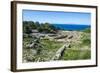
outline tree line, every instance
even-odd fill
[[[37,30],[38,32],[51,33],[56,33],[57,32],[57,28],[55,27],[51,24],[46,22],[47,23],[40,23],[37,21],[38,22],[30,21],[23,21],[23,32],[27,34],[33,33],[32,32],[32,30]]]

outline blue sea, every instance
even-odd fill
[[[60,30],[83,30],[87,28],[88,28],[92,27],[89,25],[85,25],[79,24],[81,25],[71,24],[52,24],[53,26]]]

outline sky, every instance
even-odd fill
[[[22,14],[23,16],[23,21],[32,21],[36,22],[37,21],[41,23],[43,23],[47,22],[53,24],[75,24],[86,25],[90,25],[91,23],[91,14],[89,13],[84,13],[80,12],[82,13],[78,12],[68,12],[54,11],[43,11],[29,10],[23,10]]]

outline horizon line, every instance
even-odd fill
[[[27,22],[39,22],[40,24],[45,23],[56,24],[70,24],[81,25],[92,25],[90,24],[82,24],[70,23],[55,23],[45,22],[33,21],[28,21],[27,19]],[[25,19],[23,22],[26,21]]]

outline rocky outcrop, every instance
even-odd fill
[[[60,47],[54,56],[53,56],[51,60],[56,60],[60,59],[63,54],[65,49],[70,46],[69,45],[69,44],[66,45],[65,43],[61,48]]]

